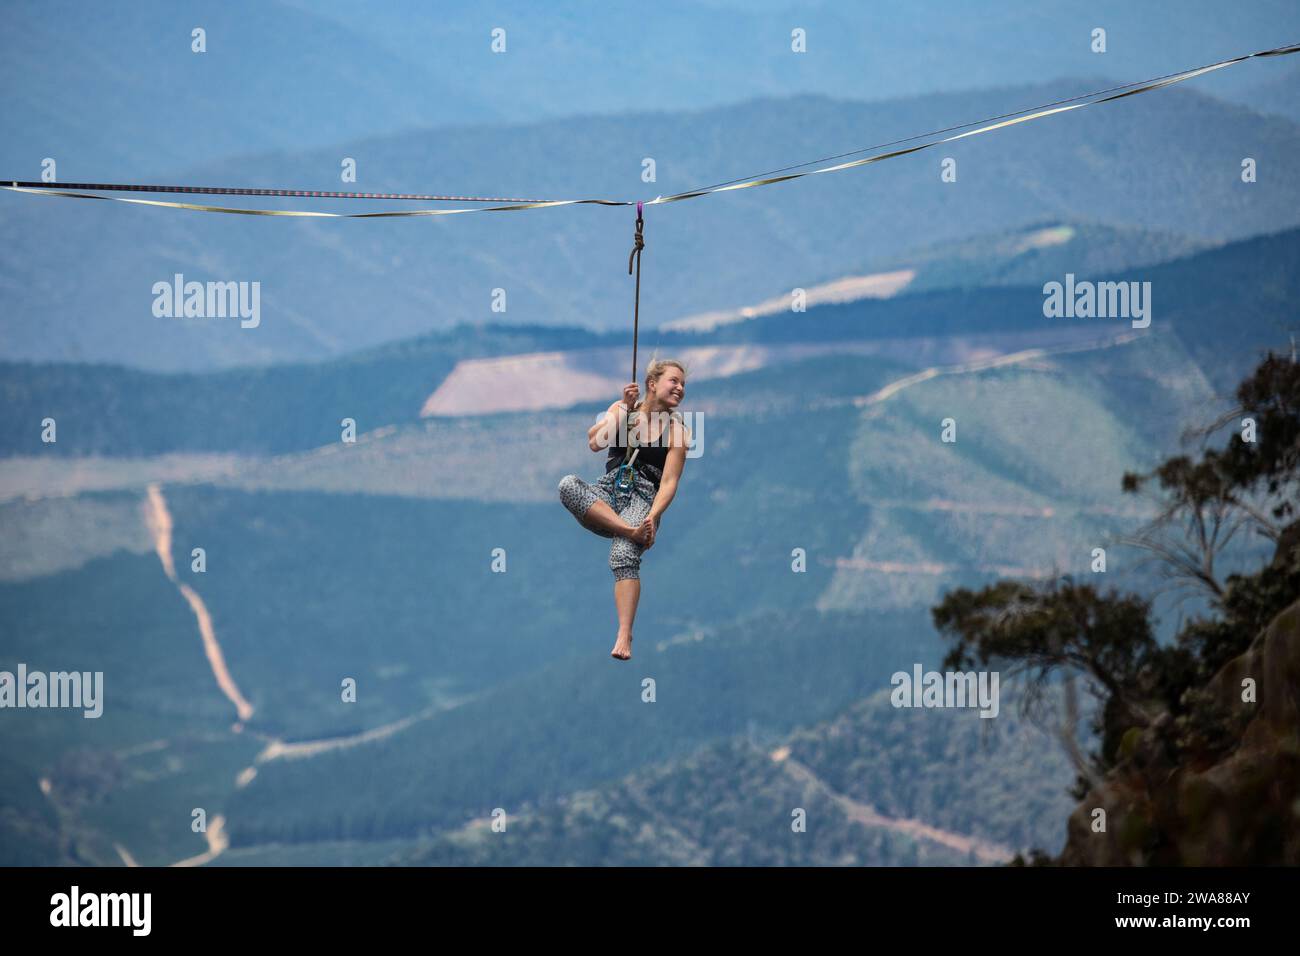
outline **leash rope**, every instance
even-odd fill
[[[629,258],[628,274],[632,274],[635,259],[634,334],[632,366],[632,381],[637,382],[637,352],[639,321],[639,296],[641,265],[641,254],[645,246],[644,239],[643,202],[637,202],[637,215],[634,238],[634,246]],[[634,444],[633,423],[635,414],[629,405],[627,419],[626,417],[628,449],[619,468],[615,483],[620,490],[629,490],[632,484],[631,471],[639,450]],[[649,396],[643,396],[642,403],[647,400]]]

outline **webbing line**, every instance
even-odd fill
[[[446,196],[410,194],[355,193],[280,189],[244,189],[233,187],[148,186],[121,184],[51,184],[11,180],[0,189],[36,195],[100,200],[219,213],[287,217],[340,218],[389,218],[451,215],[475,212],[510,211],[580,204],[631,206],[636,200],[580,199],[552,200],[518,200],[489,197]],[[1000,121],[937,140],[852,161],[784,175],[764,175],[642,201],[646,205],[669,203],[716,193],[773,184],[799,178],[866,165],[979,134],[1102,103],[1110,102],[1170,85],[1253,58],[1290,55],[1300,51],[1299,43],[1240,56],[1136,84],[1134,89],[1119,87],[1062,100],[1013,119],[995,118]],[[382,211],[358,213],[341,213],[304,210],[266,210],[98,195],[73,189],[262,196],[289,196],[310,198],[419,200],[430,201],[503,202],[507,204],[467,208]],[[815,160],[771,172],[782,172],[825,160]],[[1058,104],[1100,95],[1099,98],[1064,106]],[[894,142],[901,143],[937,134],[927,133]],[[944,132],[973,124],[966,123],[937,132]],[[855,150],[832,159],[864,151]]]

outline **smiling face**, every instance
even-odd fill
[[[685,372],[674,364],[665,366],[657,378],[650,387],[654,406],[659,409],[670,410],[677,408],[684,396],[685,388]]]

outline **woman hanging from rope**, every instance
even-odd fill
[[[646,398],[638,403],[638,386],[634,381],[623,388],[623,400],[612,403],[599,421],[588,430],[588,445],[593,452],[609,448],[605,474],[593,485],[570,473],[559,482],[560,500],[584,527],[603,537],[612,538],[608,563],[615,577],[614,598],[620,625],[611,657],[630,660],[633,624],[640,595],[639,570],[643,552],[653,546],[663,513],[673,501],[683,469],[690,436],[677,409],[685,393],[686,370],[675,360],[652,360],[645,375]]]

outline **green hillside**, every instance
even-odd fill
[[[202,597],[239,690],[254,707],[248,748],[200,750],[163,776],[140,757],[109,778],[98,801],[77,811],[78,826],[124,838],[140,858],[164,861],[199,852],[185,816],[195,804],[223,810],[234,847],[322,840],[396,838],[461,825],[497,805],[541,801],[616,778],[757,726],[778,734],[831,715],[878,690],[900,663],[936,658],[924,610],[940,587],[990,580],[1003,565],[1038,566],[1068,545],[1081,562],[1099,533],[1133,524],[1119,515],[1083,520],[1117,493],[1108,471],[1148,463],[1139,432],[1104,396],[1139,365],[1158,378],[1185,369],[1185,356],[1168,337],[1150,337],[1106,352],[1066,354],[1037,367],[945,376],[904,389],[886,402],[860,409],[846,399],[889,382],[900,369],[853,355],[812,360],[785,368],[802,401],[829,400],[811,429],[800,402],[710,421],[706,456],[689,464],[687,484],[645,566],[648,593],[639,617],[636,666],[611,672],[604,655],[613,635],[604,542],[584,533],[555,502],[527,504],[165,485],[178,573]],[[138,618],[116,645],[134,659],[143,640],[189,648],[186,681],[153,677],[137,693],[157,710],[197,721],[190,734],[210,734],[234,718],[204,666],[195,620],[153,555],[118,553],[74,570],[0,588],[26,641],[16,651],[48,650],[95,634],[79,616],[86,608],[113,607],[101,589],[133,594]],[[416,717],[388,736],[303,759],[262,761],[251,784],[233,783],[265,743],[342,739]],[[766,371],[708,383],[703,399],[730,408],[760,391]],[[861,569],[837,563],[855,557],[881,562],[942,563],[940,573]],[[937,442],[937,419],[955,407],[961,422],[957,446]],[[662,689],[657,711],[639,711],[639,678],[650,675]],[[123,750],[163,735],[128,728],[113,743]],[[490,573],[490,549],[500,546],[510,555],[507,575]],[[193,546],[207,549],[208,571],[191,573],[187,558]],[[939,498],[976,508],[970,514],[926,507]],[[344,677],[358,681],[357,703],[339,700]],[[790,573],[793,548],[809,555],[806,574]],[[1148,378],[1146,387],[1157,414],[1173,415]],[[1101,357],[1129,349],[1113,370]],[[171,651],[154,655],[161,666],[179,663]],[[1132,573],[1117,556],[1112,572],[1122,578]],[[1042,513],[998,515],[1005,505]]]
[[[987,724],[971,712],[894,710],[884,692],[863,700],[827,721],[780,738],[764,733],[761,745],[748,734],[710,745],[681,760],[630,774],[619,781],[519,810],[505,807],[505,831],[491,829],[489,816],[393,855],[390,864],[442,866],[791,866],[988,865],[1028,845],[1057,847],[1063,842],[1069,767],[1052,738],[1015,714],[1016,693],[1003,693],[1006,716]],[[806,831],[794,832],[791,824],[796,807],[806,811]],[[923,820],[930,832],[908,825]],[[963,847],[972,837],[983,842]]]
[[[0,812],[9,858],[168,864],[208,849],[189,821],[196,806],[223,818],[233,860],[389,859],[396,841],[434,841],[427,860],[542,859],[562,837],[586,860],[606,845],[615,858],[673,861],[744,859],[964,863],[970,855],[917,826],[1012,847],[1059,847],[1065,782],[1035,775],[1049,758],[1006,720],[998,755],[985,758],[940,719],[913,723],[877,701],[892,672],[941,657],[928,609],[943,592],[1014,576],[1087,575],[1093,547],[1107,547],[1106,584],[1154,594],[1160,582],[1118,543],[1150,514],[1120,492],[1119,476],[1176,452],[1184,429],[1221,408],[1220,380],[1285,322],[1295,232],[1146,270],[1176,312],[1141,336],[1031,352],[999,368],[972,362],[915,376],[927,353],[906,361],[841,352],[693,384],[686,407],[706,411],[704,455],[689,461],[680,492],[645,563],[633,663],[613,666],[608,542],[582,530],[559,504],[555,483],[570,469],[593,478],[602,467],[580,438],[598,403],[546,414],[560,440],[520,464],[514,415],[481,416],[457,430],[404,419],[344,453],[265,459],[215,482],[162,482],[154,497],[141,488],[4,504],[6,578],[0,581],[0,668],[103,670],[106,713],[96,721],[65,710],[13,712],[3,724]],[[1033,289],[943,291],[743,325],[752,342],[798,333],[831,341],[861,317],[892,316],[868,335],[893,336],[914,316],[916,334],[1023,327]],[[258,372],[268,406],[308,375],[327,393],[349,367],[381,416],[417,394],[416,374],[448,341],[427,338],[322,367]],[[772,825],[789,832],[788,788],[813,786],[796,764],[821,781],[821,813],[862,821],[862,804],[889,821],[830,829],[846,842],[770,843]],[[235,382],[245,372],[194,377],[196,393],[226,396],[207,408],[231,424],[259,418]],[[99,368],[107,393],[158,411],[180,400],[159,382]],[[468,350],[589,342],[587,334],[521,330],[509,342],[483,329]],[[474,825],[500,806],[519,822],[524,844],[476,844]],[[146,503],[166,503],[177,580],[169,580],[144,518]],[[199,624],[208,620],[233,684],[253,712],[242,722],[206,651]],[[742,809],[692,779],[776,788]],[[635,798],[650,832],[678,835],[648,844],[616,809]],[[146,430],[118,408],[94,441]],[[716,816],[730,808],[745,836],[716,840]],[[374,493],[394,474],[415,481],[413,493]],[[659,805],[714,820],[711,826],[654,815]],[[974,789],[961,790],[943,768],[955,760]],[[1235,294],[1240,318],[1208,321]],[[493,548],[509,555],[506,573],[492,573]],[[956,420],[957,442],[941,441],[943,419]],[[657,701],[642,702],[643,678],[654,678]],[[192,549],[205,549],[207,570],[191,570]],[[356,702],[341,697],[346,679],[356,680]],[[1232,558],[1245,561],[1255,543],[1243,540]],[[1218,276],[1243,283],[1231,295]],[[302,428],[285,445],[310,442]]]

